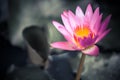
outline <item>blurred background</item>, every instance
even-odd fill
[[[65,0],[0,0],[0,80],[4,80],[11,65],[16,65],[14,66],[22,67],[26,65],[27,63],[28,53],[26,48],[25,47],[26,45],[23,38],[22,33],[25,28],[30,26],[33,25],[41,27],[39,28],[45,27],[46,30],[45,30],[43,35],[47,35],[48,43],[52,43],[51,42],[64,40],[64,39],[60,33],[56,30],[52,23],[52,19],[57,21],[62,22],[61,19],[60,14],[65,10],[71,9],[74,12],[77,6],[80,6],[85,12],[86,7],[90,2],[94,10],[96,7],[100,7],[101,14],[102,12],[103,14],[103,20],[107,15],[112,14],[112,17],[108,27],[112,29],[110,33],[102,40],[97,44],[100,48],[100,56],[96,57],[87,56],[84,67],[81,80],[120,80],[119,75],[120,77],[120,41],[120,26],[119,28],[120,23],[119,18],[120,20],[120,13],[119,9],[120,5],[118,4],[117,0]],[[68,73],[64,74],[64,77],[70,77],[72,73],[73,77],[74,77],[77,67],[79,60],[81,54],[78,52],[74,52],[64,51],[56,49],[51,49],[49,55],[52,56],[53,63],[50,64],[52,65],[48,70],[48,72],[50,72],[52,77],[56,80],[69,80],[71,79],[67,78],[62,79],[63,73],[62,71],[66,70],[67,66],[70,65],[70,69],[68,69]],[[62,64],[67,64],[68,62],[68,65],[64,65],[66,67],[60,67],[63,66]],[[55,66],[59,64],[61,66]],[[56,75],[54,74],[59,73]],[[61,62],[63,61],[64,63]]]

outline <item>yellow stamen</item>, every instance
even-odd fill
[[[74,41],[77,46],[81,49],[84,49],[84,46],[81,46],[79,41],[78,38],[78,37],[82,39],[85,37],[87,37],[92,33],[90,29],[88,29],[90,28],[86,26],[80,27],[79,26],[75,28],[77,29],[74,30],[74,35],[75,33],[74,37]],[[94,37],[93,33],[92,36],[93,37]]]
[[[81,38],[88,37],[91,32],[91,30],[87,27],[80,27],[78,26],[74,31],[75,35]]]

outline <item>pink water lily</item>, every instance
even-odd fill
[[[64,37],[67,41],[61,42],[55,42],[50,45],[54,48],[57,48],[65,50],[71,50],[71,51],[75,50],[79,50],[83,52],[85,54],[91,55],[95,56],[99,54],[99,49],[95,44],[100,41],[104,36],[105,38],[105,35],[109,33],[110,29],[107,29],[107,27],[111,17],[111,15],[110,15],[105,18],[106,19],[102,21],[102,14],[100,14],[99,9],[99,7],[95,9],[94,13],[91,6],[91,4],[88,4],[87,9],[86,7],[85,15],[82,10],[79,6],[76,9],[75,15],[72,11],[68,10],[69,11],[64,11],[61,15],[62,20],[64,25],[61,24],[56,21],[53,21],[53,24],[57,29]]]

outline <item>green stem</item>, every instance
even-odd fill
[[[82,54],[79,65],[77,73],[75,80],[80,80],[81,76],[82,70],[84,63],[86,54],[83,54],[82,52]]]

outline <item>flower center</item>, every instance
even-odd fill
[[[78,26],[74,31],[75,35],[82,38],[87,37],[88,37],[91,32],[91,31],[88,27],[84,26],[86,27],[80,27]]]

